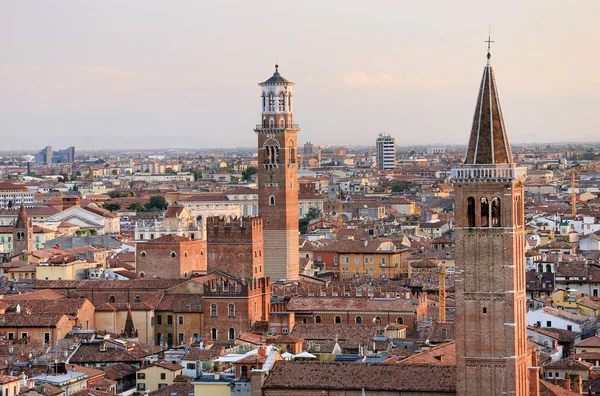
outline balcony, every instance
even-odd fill
[[[489,181],[504,181],[508,182],[525,179],[527,173],[525,167],[506,168],[484,167],[471,167],[469,168],[456,168],[451,170],[451,178],[453,182]]]
[[[277,131],[282,131],[286,129],[300,129],[299,124],[292,124],[286,127],[281,127],[275,126],[271,127],[267,126],[263,126],[263,124],[257,124],[254,130],[256,131],[265,130],[272,131],[270,130]]]

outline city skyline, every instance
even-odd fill
[[[590,1],[566,8],[558,2],[509,3],[501,9],[466,1],[450,5],[434,2],[419,5],[381,1],[374,5],[332,1],[317,8],[268,2],[253,4],[227,2],[207,8],[196,2],[183,2],[172,8],[163,3],[107,2],[100,6],[56,2],[31,9],[21,4],[2,4],[0,32],[11,38],[0,71],[3,129],[5,135],[4,150],[39,149],[39,141],[59,147],[73,145],[82,149],[192,147],[252,147],[255,137],[251,127],[257,123],[256,84],[272,74],[276,60],[283,76],[296,83],[296,120],[304,130],[300,143],[308,141],[337,145],[371,145],[380,132],[392,135],[400,146],[431,143],[462,144],[471,124],[475,105],[472,96],[480,78],[480,68],[484,63],[488,22],[493,32],[492,63],[498,72],[503,105],[513,143],[597,140],[593,117],[598,113],[599,82],[586,74],[596,55],[598,29],[593,20],[600,6]],[[275,3],[287,20],[261,21],[261,11]],[[462,22],[457,30],[456,17]],[[236,12],[228,12],[236,4]]]

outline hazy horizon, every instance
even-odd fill
[[[283,76],[295,82],[295,120],[302,128],[298,142],[338,145],[373,145],[378,133],[390,133],[399,145],[434,144],[466,144],[485,58],[488,24],[492,31],[492,59],[510,143],[599,141],[595,123],[600,107],[600,79],[593,70],[598,54],[600,3],[591,0],[568,4],[558,1],[503,2],[501,6],[471,1],[427,1],[416,4],[405,1],[325,1],[282,2],[112,1],[98,3],[90,1],[0,2],[0,34],[8,38],[0,65],[0,90],[1,149],[36,151],[49,144],[58,150],[74,144],[79,149],[124,149],[253,147],[257,138],[251,128],[259,121],[259,82],[271,76],[276,60]]]

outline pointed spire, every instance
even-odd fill
[[[473,124],[466,157],[465,164],[503,164],[512,163],[512,156],[506,132],[503,118],[493,70],[490,64],[490,44],[494,42],[489,37],[486,43],[488,43],[487,63],[484,69],[473,120]]]
[[[130,308],[129,307],[127,314],[124,330],[125,337],[134,337],[135,330],[134,328],[134,324],[132,316],[132,312]]]
[[[21,203],[17,219],[14,227],[17,228],[27,228],[29,221],[28,222],[28,217],[24,204],[24,202],[21,202]]]

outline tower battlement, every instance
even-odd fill
[[[222,243],[226,242],[239,243],[247,243],[259,240],[262,240],[262,234],[263,226],[261,217],[221,217],[215,216],[207,218],[207,239],[208,243]]]

